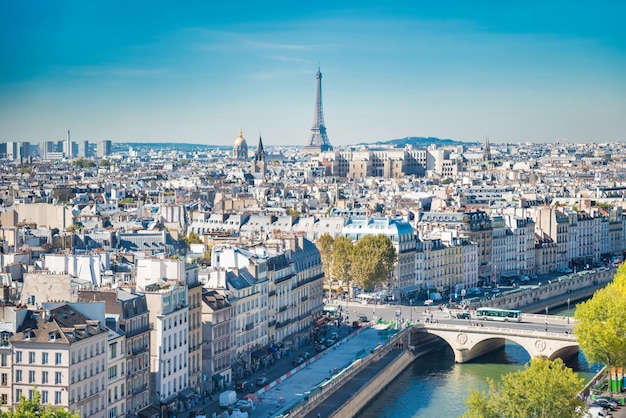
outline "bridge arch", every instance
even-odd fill
[[[503,328],[487,327],[475,327],[444,324],[423,324],[419,326],[414,326],[414,331],[420,333],[426,333],[437,336],[447,342],[454,351],[455,362],[464,363],[503,346],[507,340],[517,343],[532,357],[540,357],[551,359],[568,357],[578,352],[579,346],[572,334],[561,334],[548,332],[528,331]]]

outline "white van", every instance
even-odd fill
[[[226,390],[219,395],[219,403],[220,407],[225,408],[227,408],[237,403],[237,393],[233,390]]]
[[[589,417],[594,418],[608,418],[609,415],[607,413],[604,409],[604,408],[596,406],[591,406],[593,407],[589,407],[587,414]]]

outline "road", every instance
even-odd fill
[[[437,306],[417,306],[413,307],[400,305],[381,305],[365,304],[354,302],[341,302],[345,312],[346,306],[350,313],[350,317],[356,318],[362,315],[374,320],[382,319],[386,321],[395,321],[396,319],[400,322],[407,321],[413,322],[424,321],[428,318],[436,321],[440,323],[446,323],[453,324],[475,322],[478,320],[472,318],[468,319],[456,319],[454,315],[462,310],[444,308],[440,310]],[[573,320],[568,317],[552,315],[532,314],[522,313],[522,322],[494,323],[492,326],[534,331],[539,331],[547,329],[549,332],[564,333],[571,333],[573,328]],[[485,325],[489,326],[492,322],[486,320]]]

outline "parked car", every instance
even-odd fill
[[[601,397],[599,397],[594,400],[593,404],[594,404],[601,407],[613,410],[617,409],[618,405],[616,402],[612,401],[607,398]]]
[[[327,339],[325,345],[327,346],[325,347],[329,347],[332,346],[335,342],[335,340],[331,339]]]
[[[239,381],[234,383],[234,390],[238,392],[248,392],[252,389],[252,385],[247,381]]]
[[[367,316],[363,315],[362,314],[359,318],[359,321],[362,322],[369,322],[369,320]]]
[[[316,352],[321,352],[325,350],[326,348],[325,344],[317,344],[315,348],[316,350]]]
[[[459,312],[456,314],[456,318],[459,319],[470,319],[470,313],[468,312]]]
[[[259,376],[256,381],[256,386],[258,387],[262,387],[266,386],[269,382],[269,379],[265,376]]]
[[[425,306],[429,306],[433,305],[434,302],[432,301],[434,300],[429,299],[425,300],[424,305]]]
[[[302,357],[296,357],[292,362],[292,363],[294,366],[298,366],[304,363],[305,363],[305,359]]]

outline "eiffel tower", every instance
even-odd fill
[[[313,125],[311,129],[309,139],[306,146],[302,149],[304,154],[313,154],[325,151],[328,151],[333,149],[332,145],[331,145],[326,132],[326,128],[324,123],[322,101],[322,90],[321,86],[322,74],[318,66],[318,70],[316,74],[317,85],[316,86],[316,101]]]

